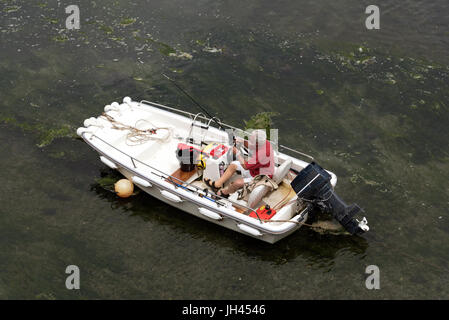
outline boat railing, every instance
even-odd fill
[[[190,187],[194,188],[196,193],[207,197],[207,193],[202,189],[192,184],[175,177],[164,172],[138,159],[137,159],[123,151],[119,149],[103,139],[99,137],[93,133],[90,133],[91,137],[95,137],[110,147],[118,151],[128,157],[129,157],[135,169],[137,169],[136,162],[144,165],[152,170],[156,171],[162,175],[161,178],[166,180],[173,179],[179,182],[179,186],[184,187],[187,185]],[[234,201],[227,198],[227,199],[217,195],[213,195],[221,200],[225,200],[239,207],[242,207],[253,212],[255,212],[261,224],[262,222],[256,210],[250,207]],[[226,205],[217,201],[217,203],[223,206],[227,206]],[[83,138],[85,133],[83,133]],[[189,190],[192,191],[194,190]]]
[[[144,105],[146,104],[158,108],[166,109],[186,115],[189,115],[192,120],[196,121],[197,118],[202,119],[208,122],[208,127],[209,127],[214,118],[219,119],[215,117],[209,118],[203,114],[199,113],[195,114],[190,112],[167,106],[145,100],[142,100],[138,103]],[[295,153],[308,158],[309,159],[314,160],[314,157],[302,152],[279,144],[279,148]],[[218,120],[219,124],[224,127],[238,131],[240,131],[245,134],[250,135],[248,131],[238,128],[232,126],[224,123]]]
[[[209,125],[213,122],[213,118],[214,119],[218,120],[219,124],[225,127],[235,130],[241,131],[244,133],[249,135],[250,133],[242,129],[231,126],[222,122],[216,117],[209,118],[201,113],[200,114],[196,114],[186,111],[171,107],[170,107],[156,103],[145,100],[141,100],[138,104],[147,104],[151,106],[159,108],[166,109],[177,112],[187,115],[189,115],[191,118],[196,120],[197,118],[205,120],[208,124]]]
[[[308,158],[312,160],[313,162],[314,158],[314,157],[302,152],[296,150],[282,145],[279,145],[279,148],[290,151]]]

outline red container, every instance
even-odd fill
[[[258,218],[258,217],[262,220],[269,220],[276,214],[276,210],[272,209],[267,205],[266,206],[262,206],[256,210],[257,214],[257,216],[255,212],[252,212],[248,215],[251,217]]]
[[[229,148],[226,146],[222,144],[219,145],[210,151],[210,155],[214,158],[217,159],[219,158],[227,152]]]

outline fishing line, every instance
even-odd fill
[[[193,102],[204,112],[205,112],[208,117],[216,123],[219,127],[219,128],[223,128],[221,124],[217,120],[216,122],[216,118],[210,115],[206,108],[205,108],[199,103],[188,93],[172,79],[166,75],[167,74],[162,73],[163,76],[171,82],[172,82],[175,87],[177,88],[183,93]]]

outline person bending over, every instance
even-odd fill
[[[266,175],[272,178],[274,171],[274,153],[271,144],[267,139],[265,130],[254,130],[249,138],[249,142],[245,141],[245,146],[249,149],[251,157],[248,161],[245,161],[236,147],[233,147],[233,152],[237,159],[231,163],[223,174],[218,180],[214,181],[207,179],[204,180],[206,184],[210,187],[220,196],[226,198],[231,194],[243,187],[245,183],[251,182],[253,178],[258,175]],[[240,171],[242,178],[236,179],[225,188],[223,186],[234,174],[236,171]]]

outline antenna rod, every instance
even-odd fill
[[[208,117],[216,123],[219,127],[219,128],[223,128],[221,124],[217,121],[216,121],[215,117],[212,117],[206,109],[200,104],[189,94],[172,79],[165,74],[163,72],[162,75],[170,81],[183,93],[192,101],[204,112],[205,112]]]

